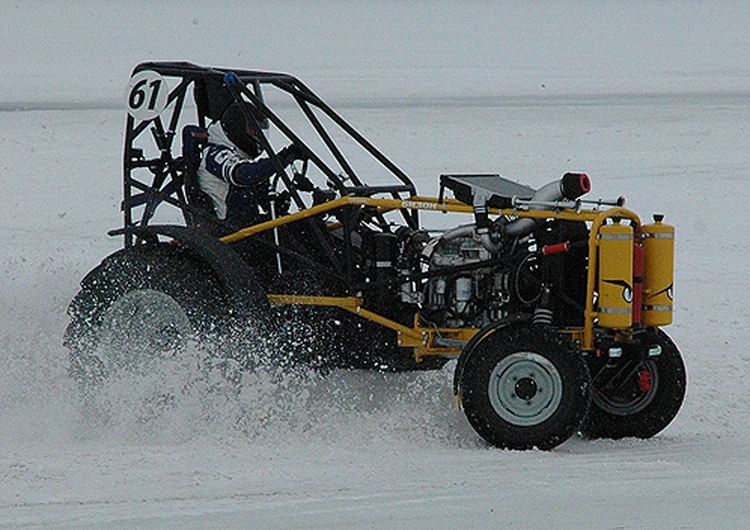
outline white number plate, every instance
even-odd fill
[[[145,70],[134,75],[129,82],[126,95],[128,112],[138,121],[147,121],[152,119],[159,115],[167,105],[168,95],[169,90],[163,77],[157,72],[149,70]]]

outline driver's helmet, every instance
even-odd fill
[[[253,159],[260,154],[261,150],[259,139],[259,132],[254,124],[245,117],[238,103],[233,103],[224,110],[220,120],[221,126],[228,139],[237,147]]]

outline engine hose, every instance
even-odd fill
[[[498,253],[502,249],[502,245],[492,240],[492,239],[488,231],[484,231],[479,234],[476,230],[475,225],[462,225],[446,232],[442,235],[441,239],[448,241],[457,238],[462,238],[478,236],[479,240],[484,248],[489,252],[494,255]]]

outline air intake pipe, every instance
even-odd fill
[[[550,182],[537,190],[529,201],[531,204],[530,208],[535,210],[544,209],[544,208],[532,205],[534,203],[546,203],[560,201],[564,199],[570,200],[574,200],[590,191],[591,187],[591,183],[589,177],[583,173],[569,173],[563,175],[561,179]],[[514,237],[522,237],[527,235],[533,231],[536,226],[536,220],[531,218],[520,218],[501,226],[501,233],[507,236]]]

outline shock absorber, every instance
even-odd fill
[[[533,323],[541,325],[552,325],[554,314],[552,308],[552,295],[551,286],[552,278],[551,263],[547,256],[554,253],[549,251],[550,246],[546,246],[541,249],[540,255],[542,276],[543,280],[541,288],[539,303],[535,309],[533,317]]]
[[[533,323],[540,325],[552,325],[554,313],[550,308],[551,298],[551,291],[548,285],[546,283],[542,288],[542,290],[539,304],[535,309],[533,317]]]

